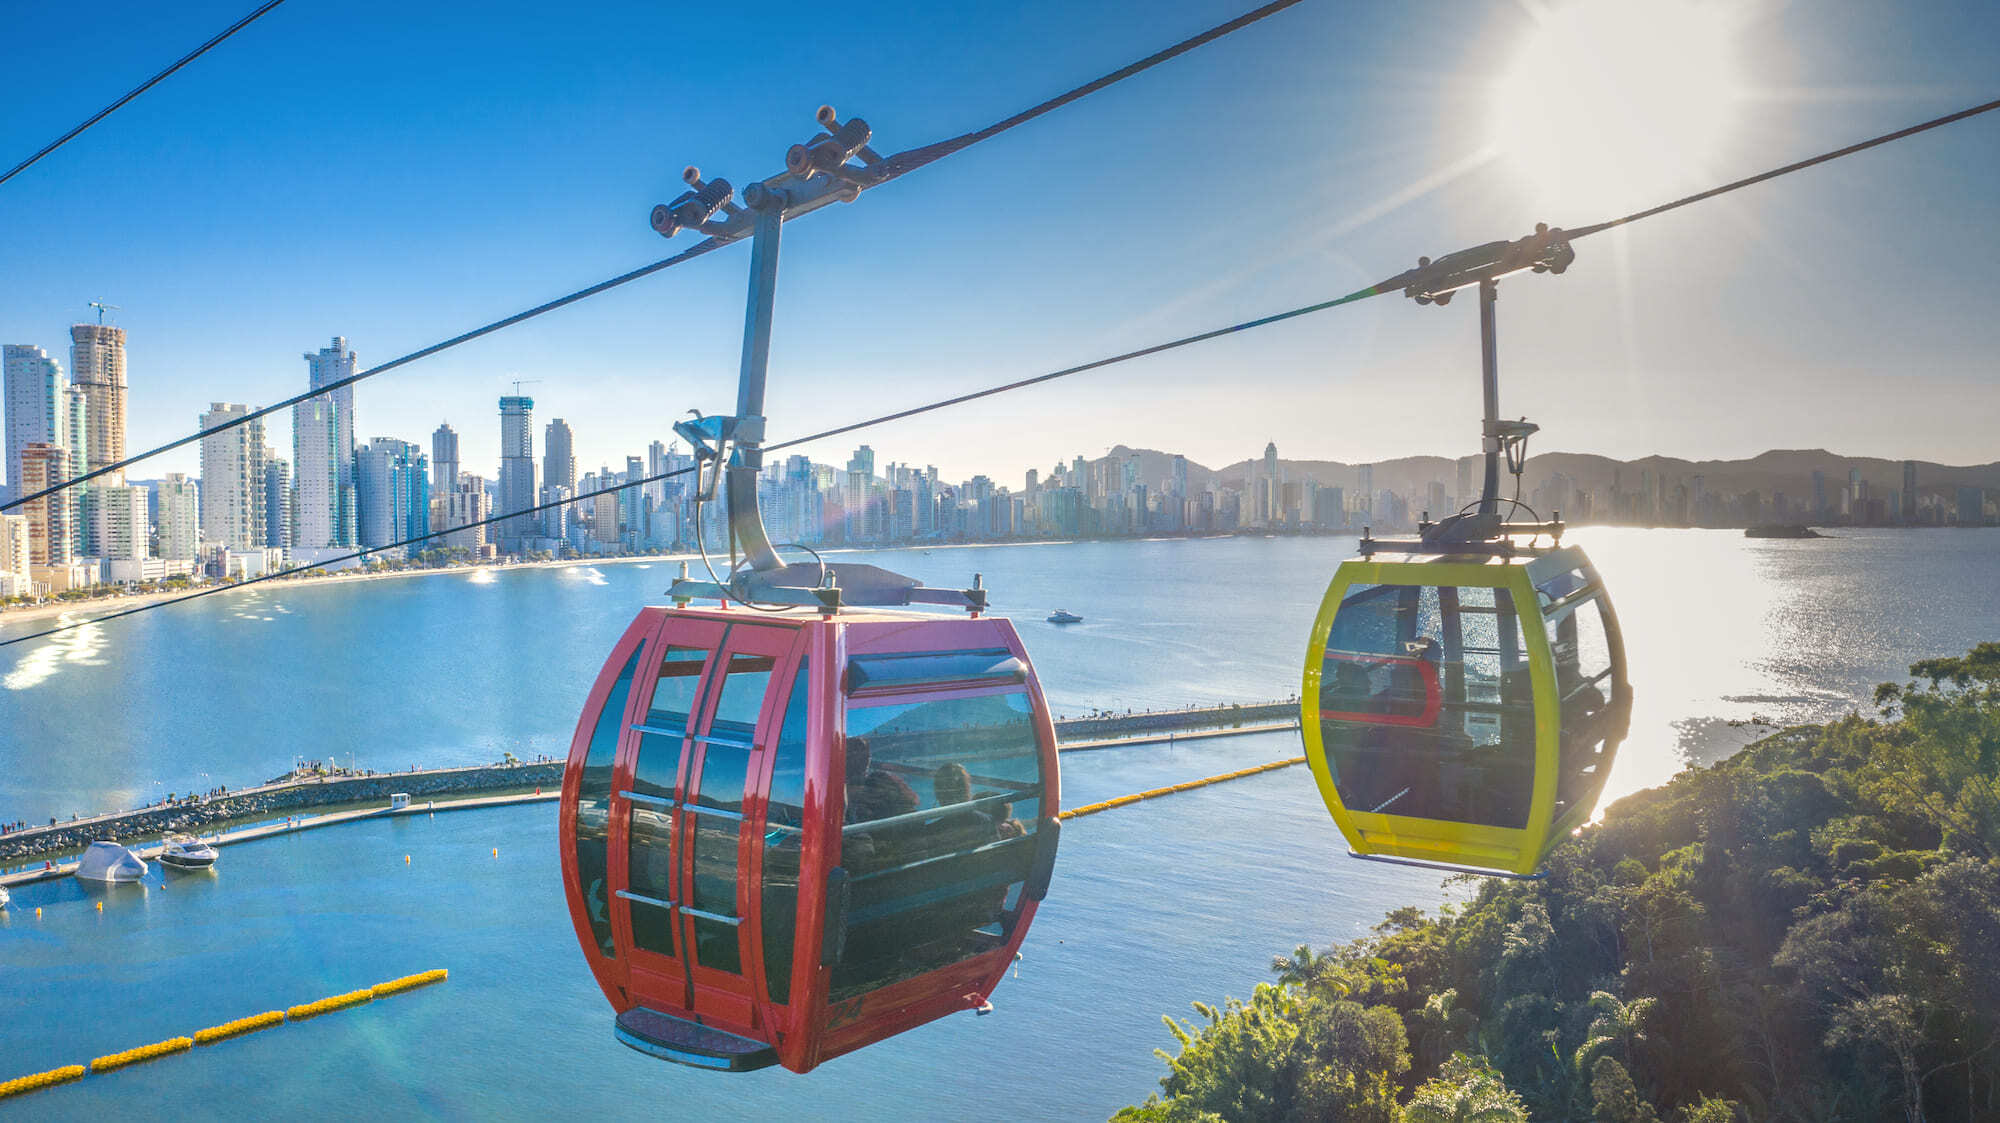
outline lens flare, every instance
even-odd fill
[[[1738,17],[1720,5],[1664,0],[1643,4],[1600,0],[1538,10],[1535,24],[1496,89],[1493,102],[1494,144],[1520,177],[1535,207],[1548,210],[1548,221],[1577,225],[1652,204],[1706,180],[1703,165],[1719,151],[1741,96],[1735,65]]]

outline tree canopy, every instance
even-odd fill
[[[1484,882],[1471,902],[1431,917],[1411,907],[1392,912],[1371,936],[1316,952],[1308,945],[1273,961],[1275,982],[1257,984],[1250,1001],[1196,1006],[1198,1022],[1167,1021],[1177,1043],[1159,1096],[1114,1118],[1178,1123],[1342,1120],[1429,1123],[1547,1119],[1642,1123],[1723,1123],[1728,1120],[1967,1120],[2000,1118],[2000,644],[1984,643],[1965,656],[1915,663],[1908,682],[1878,689],[1879,717],[1784,730],[1723,762],[1622,800],[1551,855],[1545,880]]]

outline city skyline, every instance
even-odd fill
[[[1601,200],[1553,197],[1490,127],[1494,90],[1527,20],[1512,6],[1440,22],[1395,9],[1337,14],[1306,8],[1182,61],[1177,78],[1038,123],[963,165],[805,222],[789,239],[770,384],[773,435],[1048,369],[1353,289],[1430,254],[1679,193],[1987,97],[1980,52],[2000,15],[1981,10],[1883,35],[1890,14],[1861,5],[1754,11],[1736,31],[1739,123],[1681,172]],[[296,383],[288,356],[335,325],[377,362],[666,252],[642,221],[687,161],[742,180],[767,173],[822,99],[867,114],[885,144],[918,143],[988,119],[1218,15],[1222,4],[1178,4],[1139,26],[1112,5],[1061,10],[1084,34],[1051,49],[1040,34],[1054,5],[920,17],[863,10],[842,33],[870,46],[850,63],[804,39],[761,53],[696,37],[676,73],[605,43],[633,41],[661,13],[605,10],[575,42],[528,42],[488,19],[465,48],[533,89],[561,83],[587,54],[605,77],[579,91],[563,124],[451,100],[436,123],[408,119],[409,89],[333,71],[302,84],[258,43],[344,42],[373,15],[286,10],[8,186],[28,267],[0,277],[0,339],[48,347],[91,298],[117,301],[119,324],[150,343],[134,377],[154,376],[153,397],[130,418],[135,447],[176,435],[209,401],[276,401]],[[1978,462],[1991,444],[1974,419],[2000,410],[1990,359],[2000,337],[1966,272],[1996,234],[1991,123],[1980,121],[1586,244],[1567,276],[1508,282],[1502,306],[1502,410],[1542,422],[1549,447],[1608,454],[1719,457],[1822,443],[1862,454]],[[1379,459],[1477,446],[1473,316],[1387,299],[901,427],[883,435],[957,476],[998,473],[1091,446],[1105,418],[1142,419],[1134,434],[1211,462],[1260,437],[1313,456]],[[541,378],[570,421],[614,447],[643,447],[660,418],[728,408],[737,361],[745,255],[736,249],[367,384],[380,431],[413,437],[445,418],[473,418],[511,378]],[[1098,186],[1141,153],[1171,149],[1192,128],[1214,173],[1163,177],[1104,223],[1095,190],[1038,198],[1033,222],[1016,219],[1020,164]],[[102,83],[52,50],[21,60],[33,100],[0,126],[0,144],[24,144]],[[108,71],[222,10],[205,0],[171,13],[122,9],[92,41]],[[1223,175],[1246,184],[1313,183],[1302,202],[1273,197],[1277,221],[1190,229]],[[1418,85],[1433,60],[1471,61],[1464,79],[1351,122],[1323,112],[1390,74]],[[204,166],[187,181],[117,173],[174,159],[146,131],[191,109]],[[330,98],[343,99],[354,160],[325,160],[322,128],[290,136]],[[356,45],[361,67],[431,50],[437,29],[420,25],[392,43]],[[700,120],[667,108],[702,103],[719,84],[761,91],[735,114]],[[312,168],[305,190],[279,195],[260,185],[280,163]],[[463,426],[468,465],[497,456],[496,434]],[[496,148],[457,141],[469,120],[525,142]],[[1278,95],[1258,73],[1305,81],[1327,104]],[[29,12],[23,35],[58,43],[74,32]],[[240,120],[245,85],[268,92],[268,119]],[[593,171],[558,185],[539,173],[550,161]],[[1256,137],[1225,125],[1249,118],[1285,124]],[[193,457],[167,458],[143,474],[194,470]],[[1850,266],[1882,283],[1846,284]],[[212,236],[242,216],[241,236]]]

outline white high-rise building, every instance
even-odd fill
[[[92,540],[98,545],[94,556],[110,562],[138,562],[151,558],[150,539],[149,499],[147,487],[134,485],[106,485],[91,487]]]
[[[9,497],[27,494],[21,487],[21,451],[30,443],[65,445],[63,408],[68,384],[59,362],[37,346],[10,343],[0,348],[0,387],[4,387],[5,457],[0,466],[10,490]]]
[[[241,551],[264,550],[266,534],[264,524],[265,442],[261,418],[201,439],[201,484],[199,494],[201,536],[204,543]],[[248,406],[230,403],[213,403],[209,411],[201,415],[200,424],[203,431],[252,412]]]
[[[0,514],[0,598],[33,595],[33,583],[31,574],[30,525],[27,515]]]
[[[293,545],[305,550],[350,548],[356,544],[358,529],[357,495],[354,477],[354,411],[351,385],[294,406],[294,457]],[[329,347],[303,355],[309,366],[309,389],[318,389],[356,374],[356,356],[343,337],[334,337]]]
[[[87,468],[96,469],[126,457],[127,385],[126,334],[123,328],[100,324],[74,324],[71,329],[71,384],[84,395],[84,442]],[[122,473],[100,478],[99,483],[106,485],[122,484]]]
[[[198,556],[201,538],[199,516],[199,489],[197,483],[182,473],[167,473],[158,486],[158,511],[157,522],[158,556],[171,561],[190,561]]]
[[[442,541],[446,547],[476,551],[488,541],[487,526],[468,526],[491,517],[492,506],[483,477],[466,474],[460,477],[457,487],[445,496],[443,528],[468,528],[448,534]]]

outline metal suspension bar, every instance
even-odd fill
[[[1502,448],[1499,430],[1496,310],[1497,294],[1497,280],[1486,278],[1478,282],[1482,357],[1484,481],[1478,513],[1483,516],[1498,515],[1499,464]]]
[[[727,469],[726,496],[732,534],[754,571],[772,571],[783,567],[763,528],[756,489],[763,464],[764,406],[785,198],[782,190],[762,194],[755,225],[736,416],[735,449]]]

